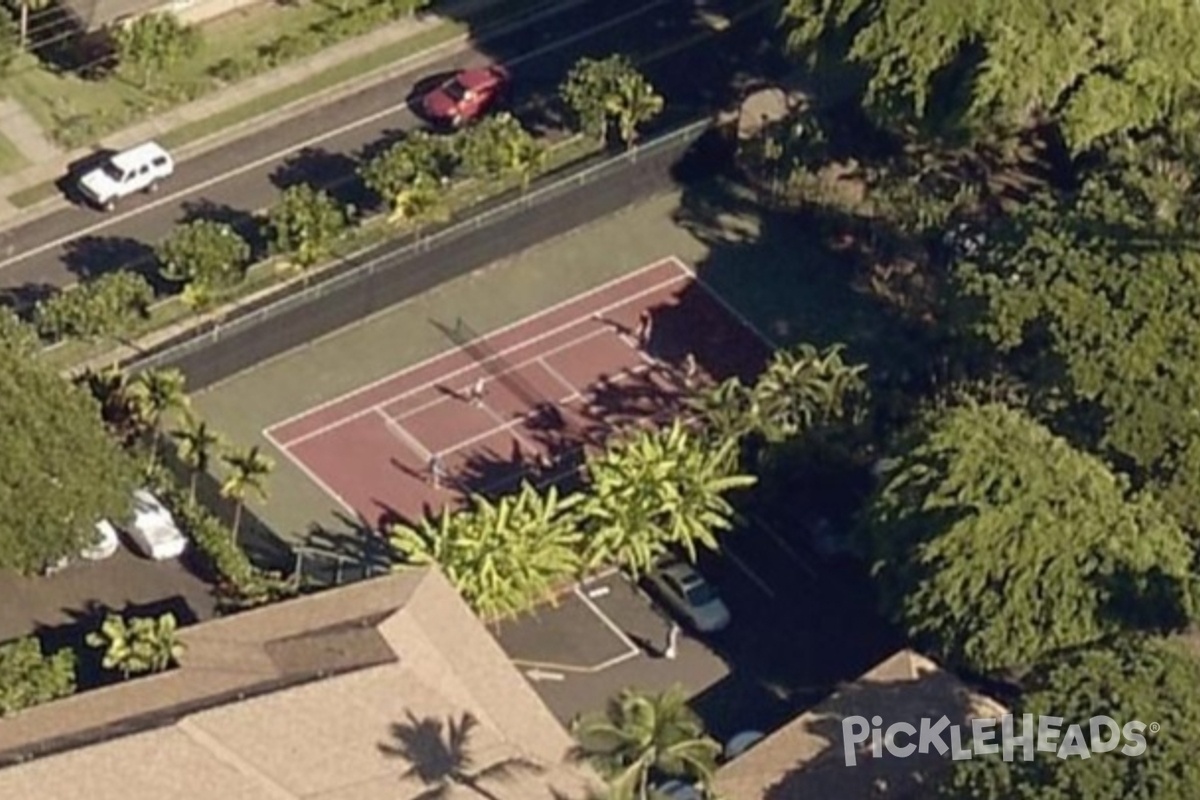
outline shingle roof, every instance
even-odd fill
[[[187,647],[179,668],[35,708],[0,723],[0,757],[13,766],[0,769],[0,797],[36,797],[40,800],[76,800],[85,786],[88,800],[405,800],[418,797],[452,770],[461,778],[492,771],[482,786],[504,800],[571,800],[587,798],[589,774],[565,759],[572,741],[448,583],[436,570],[414,570],[196,625],[181,631]],[[464,788],[450,788],[441,798],[479,797]]]
[[[932,661],[912,651],[902,649],[811,710],[797,718],[718,770],[715,787],[719,796],[739,800],[811,800],[816,797],[831,800],[910,800],[933,774],[949,765],[949,757],[933,753],[900,759],[886,754],[880,759],[871,759],[869,751],[862,753],[854,766],[846,766],[841,728],[842,720],[850,716],[883,717],[883,727],[903,721],[918,727],[922,718],[940,719],[944,714],[956,725],[977,717],[999,718],[1008,712],[1001,704],[972,691]]]

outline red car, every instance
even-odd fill
[[[478,119],[495,103],[508,87],[510,76],[507,70],[497,65],[463,70],[424,96],[422,103],[424,116],[435,123],[459,126]]]

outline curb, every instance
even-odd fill
[[[178,161],[185,161],[216,149],[226,144],[299,116],[339,98],[360,92],[409,72],[425,63],[462,50],[465,43],[474,42],[485,43],[489,40],[521,29],[549,16],[564,12],[585,4],[591,0],[562,0],[548,7],[523,17],[487,28],[482,35],[468,31],[440,43],[286,104],[269,112],[246,120],[222,131],[201,138],[177,148]],[[18,211],[0,223],[0,232],[23,225],[73,204],[57,195],[42,202]],[[336,63],[322,69],[314,70],[293,81],[262,92],[266,95],[337,67]],[[162,135],[191,123],[183,122],[158,132]],[[230,108],[256,100],[253,95],[238,103],[231,104]],[[122,132],[109,136],[109,141],[121,138]],[[376,49],[405,41],[403,37]],[[294,63],[282,69],[300,66]],[[423,31],[413,31],[414,37]]]

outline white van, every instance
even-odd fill
[[[81,176],[79,180],[79,189],[82,195],[97,206],[107,211],[113,210],[119,201],[139,191],[155,192],[160,182],[170,177],[174,171],[174,162],[166,150],[156,143],[147,142],[113,155],[96,167]]]

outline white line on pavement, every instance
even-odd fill
[[[250,171],[255,170],[326,140],[337,137],[409,108],[408,102],[353,121],[247,163],[229,171],[184,188],[177,192],[160,197],[137,208],[106,218],[102,221],[76,230],[70,234],[42,244],[0,262],[1,270],[79,238],[90,235],[156,208],[175,202]],[[554,42],[532,50],[511,60],[509,65],[516,65],[555,51],[644,14],[673,0],[653,0],[655,1]]]
[[[741,559],[733,553],[727,542],[722,545],[721,554],[732,562],[747,575],[754,584],[772,599],[776,599],[777,595],[760,576],[756,573]]]

